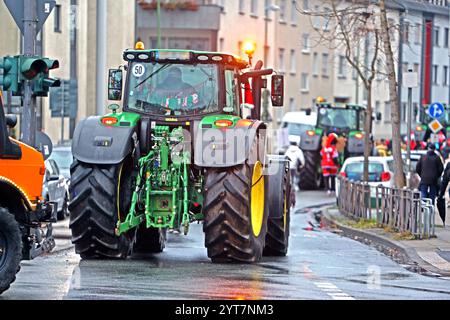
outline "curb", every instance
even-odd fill
[[[323,214],[323,218],[326,222],[336,226],[342,231],[342,235],[367,245],[374,247],[379,251],[387,255],[397,263],[410,265],[413,268],[407,268],[408,270],[428,276],[442,276],[446,277],[450,276],[450,273],[437,268],[424,260],[418,255],[415,249],[407,247],[395,241],[383,236],[372,234],[372,233],[346,226],[338,222],[331,218],[328,212],[329,208],[325,208]]]

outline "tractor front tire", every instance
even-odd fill
[[[278,173],[281,177],[270,176],[269,181],[269,207],[268,230],[267,232],[265,246],[263,254],[266,256],[286,256],[288,251],[290,230],[291,191],[292,187],[291,182],[291,176],[288,167]],[[270,182],[279,182],[275,185],[270,186]],[[283,213],[280,215],[276,213]]]
[[[211,168],[206,170],[205,181],[205,192],[204,205],[205,219],[203,228],[205,233],[205,243],[209,257],[213,263],[254,263],[259,261],[262,256],[267,230],[268,209],[265,195],[267,188],[267,182],[263,173],[263,165],[259,162],[253,165],[247,163],[230,168]]]
[[[101,165],[87,164],[74,159],[71,169],[71,180],[70,189],[71,201],[69,206],[70,214],[70,227],[72,234],[72,241],[75,245],[75,249],[82,259],[125,259],[131,252],[131,240],[128,234],[116,235],[115,231],[119,218],[118,199],[120,191],[119,189],[121,176],[127,176],[122,171],[122,164],[116,165]]]
[[[5,208],[0,208],[0,294],[7,290],[16,279],[16,275],[20,268],[20,263],[22,259],[22,237],[19,225],[14,216]]]
[[[320,171],[320,165],[321,159],[319,151],[304,151],[305,165],[301,171],[300,176],[300,181],[299,185],[300,189],[305,190],[317,190],[321,188],[322,182],[322,177]]]

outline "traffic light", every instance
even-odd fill
[[[38,75],[42,73],[47,71],[48,67],[45,61],[42,57],[36,56],[19,56],[19,67],[20,65],[19,72],[20,70],[19,76],[19,80],[22,81],[31,80],[35,80]]]
[[[4,91],[12,91],[13,95],[20,95],[20,84],[18,72],[18,57],[12,57],[8,56],[3,58],[3,60],[0,64],[0,69],[3,69],[3,75],[0,79],[0,86],[2,86]]]
[[[46,70],[40,73],[37,78],[34,84],[33,93],[37,96],[43,96],[47,97],[50,88],[55,87],[60,87],[62,82],[58,79],[52,78],[49,75],[50,70],[53,70],[59,68],[59,61],[46,58],[41,59],[44,61],[46,66]]]

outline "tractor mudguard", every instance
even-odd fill
[[[349,154],[364,154],[364,139],[359,139],[353,135],[350,134],[347,141],[347,150]]]
[[[307,132],[303,132],[301,136],[300,147],[301,150],[306,151],[316,151],[321,149],[322,139],[322,135],[317,134],[317,133],[313,135],[309,135]]]
[[[260,121],[250,121],[246,126],[242,125],[238,125],[232,128],[223,129],[203,127],[201,122],[194,124],[194,162],[197,167],[202,167],[225,168],[242,164],[249,159],[249,155],[252,144],[256,141],[258,133],[264,137],[264,144],[266,139],[266,125]],[[265,147],[259,147],[260,159],[265,159]],[[258,142],[263,144],[263,141]]]
[[[284,189],[285,179],[286,174],[290,174],[289,170],[289,160],[285,156],[269,155],[268,158],[268,162],[267,166],[268,178],[269,214],[269,218],[283,218],[283,210],[279,210],[279,208],[283,208],[285,199],[285,192],[291,191],[291,186],[286,186],[287,190]],[[290,194],[287,196],[290,197]]]
[[[134,126],[126,127],[110,127],[103,125],[100,121],[102,117],[94,116],[83,120],[78,124],[75,130],[72,145],[72,151],[74,158],[82,162],[90,164],[119,164],[133,151],[133,140],[137,140],[136,130]]]

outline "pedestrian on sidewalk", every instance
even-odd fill
[[[326,189],[327,189],[327,194],[330,195],[335,191],[335,179],[338,171],[339,161],[339,154],[336,146],[338,142],[338,136],[334,133],[330,133],[326,139],[325,145],[320,152],[322,160],[321,163],[322,171]]]
[[[447,162],[444,172],[442,176],[442,182],[440,188],[440,190],[437,201],[437,205],[440,217],[443,222],[445,228],[446,213],[445,196],[449,182],[450,182],[450,162]]]
[[[416,169],[416,173],[420,176],[421,180],[419,187],[421,194],[421,198],[429,198],[434,202],[438,194],[439,185],[439,181],[443,171],[443,164],[441,159],[439,155],[435,152],[436,150],[435,144],[429,142],[427,153],[421,157],[417,164]]]
[[[305,164],[305,160],[304,155],[302,151],[299,147],[300,141],[300,136],[289,136],[290,145],[287,150],[285,156],[289,159],[290,163],[290,168],[291,180],[294,185],[295,191],[299,191],[299,186],[300,172],[302,168],[303,168]]]

